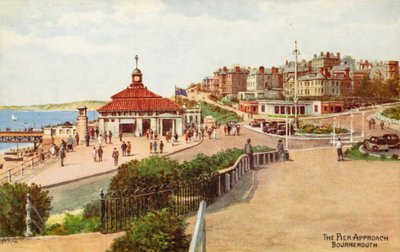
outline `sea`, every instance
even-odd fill
[[[0,110],[0,131],[5,131],[7,127],[11,129],[22,130],[32,128],[39,130],[44,126],[62,124],[68,121],[73,124],[75,124],[78,116],[78,111],[33,111],[25,110],[27,111],[13,110]],[[23,148],[33,146],[33,144],[27,143],[16,144],[12,143],[0,143],[0,154],[10,149]],[[88,111],[88,121],[94,120],[98,118],[98,111]],[[16,120],[12,120],[13,117],[17,119]]]

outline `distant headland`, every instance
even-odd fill
[[[58,104],[54,104],[32,105],[23,106],[11,105],[10,106],[4,105],[0,105],[0,110],[76,110],[78,106],[79,107],[85,106],[90,110],[95,110],[100,107],[106,104],[108,102],[104,101],[93,100],[90,100],[86,101],[81,101],[71,102]]]

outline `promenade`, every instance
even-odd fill
[[[94,146],[98,148],[99,145],[97,140],[92,140],[88,148],[84,143],[74,147],[74,152],[67,152],[64,161],[64,165],[62,168],[60,160],[52,165],[36,170],[32,173],[18,179],[17,182],[36,183],[46,187],[80,180],[88,177],[113,171],[117,168],[112,157],[112,153],[115,147],[119,152],[119,164],[135,159],[141,160],[155,154],[150,154],[150,142],[154,142],[154,140],[147,140],[146,137],[123,137],[124,142],[130,141],[132,145],[131,156],[122,157],[121,143],[118,138],[112,138],[112,144],[105,144],[103,140],[102,147],[104,152],[103,154],[103,162],[94,162],[92,154],[92,150]],[[168,144],[163,137],[164,149],[163,154],[159,154],[159,146],[160,140],[157,140],[158,145],[157,149],[158,153],[157,155],[167,155],[199,144],[199,141],[191,141],[186,144],[184,138],[180,137],[173,145],[171,140]]]

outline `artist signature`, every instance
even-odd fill
[[[11,243],[17,243],[17,239],[15,238],[11,238],[5,237],[7,238],[0,238],[0,244]]]

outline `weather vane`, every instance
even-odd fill
[[[139,59],[138,55],[135,55],[136,65],[136,69],[138,69],[138,59]]]

